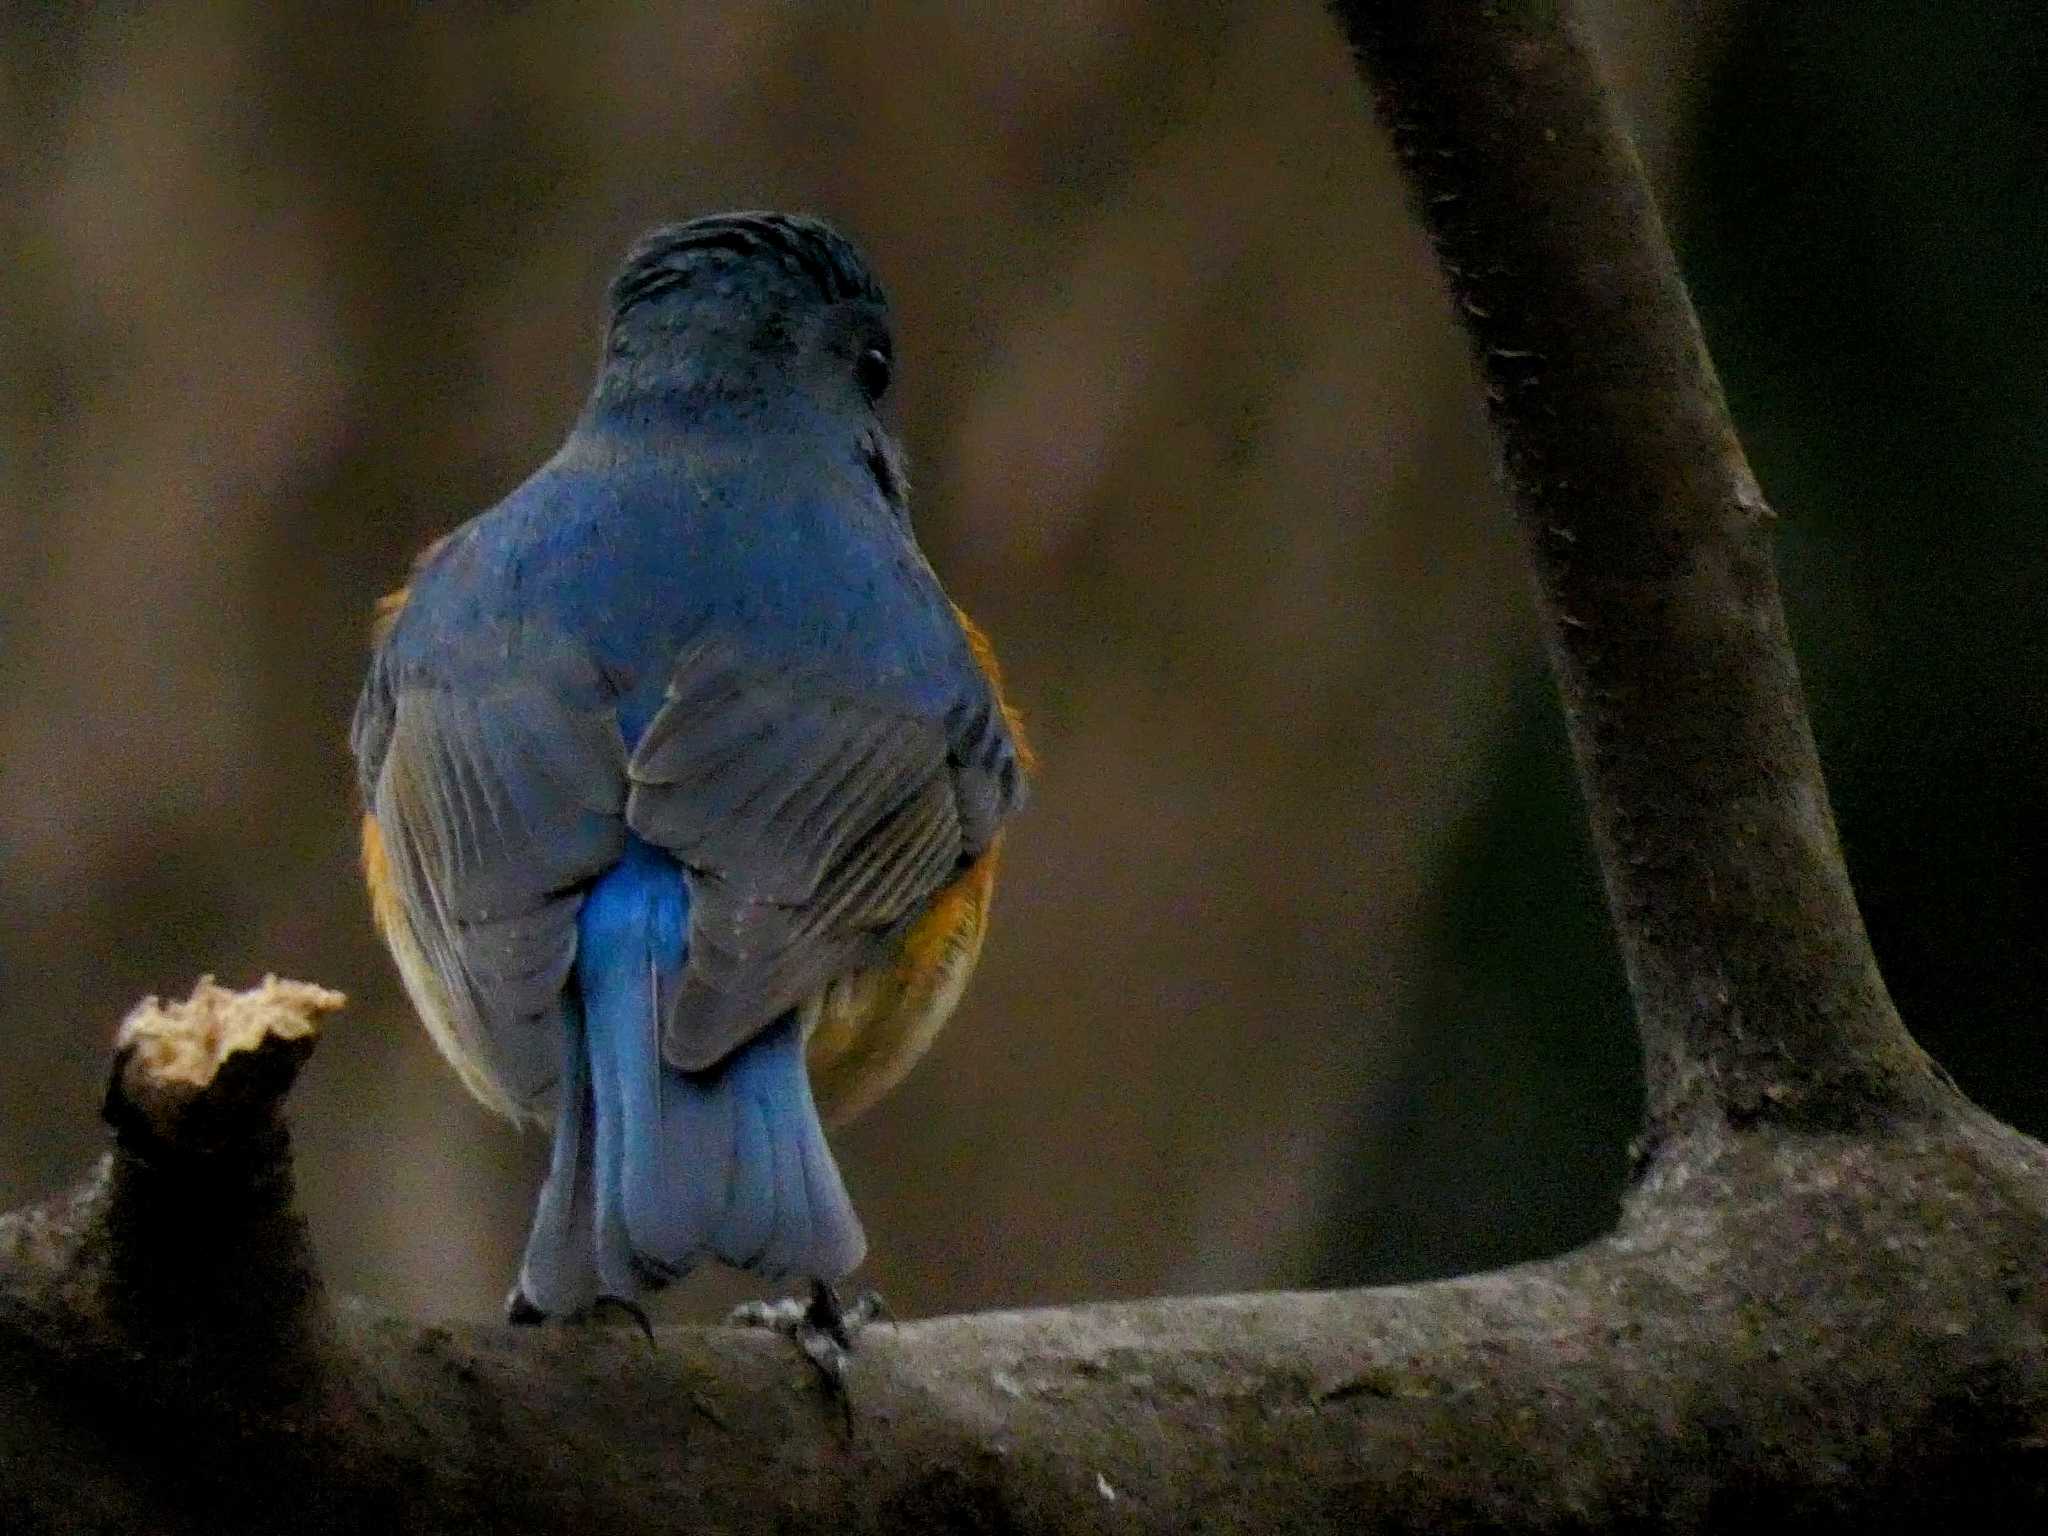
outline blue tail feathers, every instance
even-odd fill
[[[520,1292],[549,1315],[579,1311],[602,1295],[630,1299],[644,1286],[681,1275],[707,1255],[774,1280],[790,1275],[834,1282],[858,1266],[866,1241],[823,1133],[810,1091],[799,1019],[791,1013],[704,1073],[682,1074],[661,1060],[659,1000],[672,985],[683,963],[688,899],[680,867],[638,839],[590,891],[579,919],[575,978],[582,1008],[565,1031],[565,1058],[554,1150],[521,1271]]]

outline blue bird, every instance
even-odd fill
[[[958,1003],[986,931],[1004,820],[1022,804],[1030,755],[985,638],[947,598],[910,531],[901,452],[878,416],[894,360],[885,297],[855,248],[821,220],[777,213],[730,213],[654,230],[635,247],[610,289],[610,319],[595,387],[561,449],[503,501],[432,546],[380,612],[374,655],[351,732],[364,802],[363,862],[378,925],[419,1015],[471,1093],[506,1116],[554,1122],[552,1157],[508,1309],[515,1321],[580,1315],[609,1300],[640,1316],[638,1297],[706,1260],[814,1283],[810,1322],[843,1333],[834,1285],[863,1260],[866,1241],[822,1128],[864,1110],[905,1075]]]

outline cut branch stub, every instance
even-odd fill
[[[118,1030],[103,1114],[128,1150],[146,1155],[167,1153],[218,1154],[273,1130],[283,1100],[316,1042],[319,1017],[344,1007],[345,995],[316,985],[269,976],[256,988],[239,993],[220,986],[210,976],[202,978],[187,1001],[167,1003],[151,996],[131,1011]]]
[[[103,1114],[115,1132],[115,1148],[89,1183],[72,1198],[64,1225],[73,1236],[70,1280],[120,1333],[151,1340],[159,1358],[175,1370],[221,1371],[223,1359],[240,1359],[244,1375],[296,1378],[325,1331],[321,1291],[305,1222],[298,1212],[283,1101],[318,1037],[318,1019],[343,1007],[343,995],[317,986],[270,977],[254,989],[237,993],[204,978],[185,1002],[144,1001],[118,1031]]]

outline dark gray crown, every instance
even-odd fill
[[[865,298],[886,306],[886,297],[856,247],[827,223],[813,216],[764,211],[748,211],[716,214],[651,230],[636,244],[609,290],[614,322],[638,304],[684,286],[708,268],[719,264],[718,252],[737,259],[773,262],[795,280],[813,285],[826,303]]]

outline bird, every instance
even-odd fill
[[[500,502],[427,547],[402,588],[377,605],[370,664],[350,730],[362,802],[362,861],[373,917],[416,1012],[464,1086],[491,1111],[552,1127],[552,1151],[506,1311],[511,1321],[577,1320],[617,1305],[648,1327],[641,1298],[708,1260],[811,1286],[810,1300],[756,1307],[748,1320],[786,1322],[820,1363],[850,1326],[837,1287],[865,1258],[866,1237],[825,1134],[881,1099],[928,1049],[960,999],[985,940],[1006,822],[1025,802],[1034,759],[987,637],[947,596],[912,532],[903,452],[882,417],[895,363],[887,297],[858,249],[820,217],[746,210],[657,227],[634,244],[614,280],[595,385],[557,452]]]

